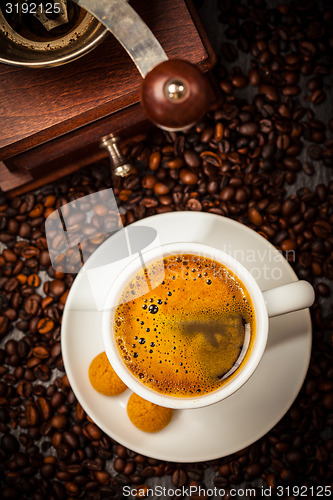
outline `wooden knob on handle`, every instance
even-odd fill
[[[183,130],[190,127],[202,118],[211,103],[212,93],[210,86],[206,78],[198,68],[190,63],[182,60],[167,60],[154,67],[146,76],[142,83],[141,90],[141,102],[147,117],[154,123],[161,128],[169,130]]]

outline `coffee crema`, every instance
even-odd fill
[[[180,397],[190,397],[204,395],[219,388],[236,375],[240,367],[246,360],[254,341],[256,324],[253,304],[245,286],[233,272],[223,265],[207,257],[189,254],[169,256],[151,263],[144,269],[138,272],[124,288],[121,294],[120,304],[116,308],[113,327],[118,350],[127,368],[143,383],[162,394]],[[146,294],[149,277],[161,275],[163,269],[163,279]]]

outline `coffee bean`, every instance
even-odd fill
[[[287,156],[283,159],[283,163],[287,169],[293,171],[291,172],[296,172],[301,170],[302,169],[302,165],[300,161],[296,158],[292,156]]]
[[[158,205],[158,201],[155,198],[151,197],[146,197],[142,199],[141,202],[142,205],[147,208],[152,208],[157,206]]]
[[[321,147],[316,145],[310,145],[307,149],[307,153],[309,157],[313,160],[320,160],[322,157],[323,151]]]
[[[1,448],[10,455],[11,455],[19,450],[19,444],[16,438],[16,437],[11,434],[4,434],[1,439]]]
[[[311,176],[314,174],[315,170],[314,166],[312,162],[304,162],[302,166],[303,170],[306,174],[306,175]]]
[[[201,163],[201,161],[200,157],[195,150],[187,149],[184,152],[184,159],[187,165],[192,168],[196,168],[200,167]]]
[[[5,336],[9,327],[9,320],[7,317],[0,315],[0,336],[1,338]]]
[[[207,187],[207,190],[209,194],[216,194],[218,190],[218,185],[217,181],[213,180],[211,181],[210,181]]]
[[[206,172],[210,172],[209,167],[207,164],[211,165],[215,167],[222,167],[222,162],[221,158],[218,154],[211,151],[203,151],[199,154],[204,163],[204,170],[206,174],[207,175],[211,175],[210,174]],[[223,149],[223,152],[227,152],[229,148],[227,145],[227,141],[220,141],[219,145],[219,149]]]
[[[297,96],[300,94],[301,90],[299,86],[295,85],[287,85],[282,88],[282,94],[285,96]]]
[[[247,200],[248,196],[246,189],[241,187],[236,190],[236,192],[234,198],[237,203],[243,203]]]
[[[278,149],[283,150],[289,149],[288,148],[290,144],[290,139],[288,135],[286,134],[282,134],[280,135],[279,135],[276,141],[276,145]]]
[[[181,469],[176,469],[173,474],[172,477],[172,482],[176,488],[181,488],[186,485],[187,479],[187,475],[185,471]]]
[[[17,341],[13,339],[9,340],[8,340],[5,345],[5,351],[8,356],[11,356],[16,354],[17,352]]]
[[[282,251],[286,252],[294,250],[296,250],[297,244],[296,246],[296,242],[292,239],[288,238],[281,242],[280,246]]]
[[[247,136],[253,136],[257,134],[259,128],[257,123],[251,122],[246,122],[248,123],[244,123],[238,127],[238,130],[240,134]]]
[[[289,464],[298,466],[301,465],[305,458],[304,454],[300,451],[296,450],[295,450],[288,452],[286,455],[286,459]]]
[[[4,243],[5,244],[9,244],[13,239],[13,235],[5,232],[0,232],[0,242]]]
[[[146,175],[142,180],[142,186],[146,189],[152,189],[156,183],[157,181],[156,177],[155,177],[152,175]]]
[[[127,462],[123,470],[123,474],[127,475],[128,476],[134,473],[136,466],[136,462],[132,460],[131,460]]]
[[[260,464],[252,464],[245,468],[246,472],[250,478],[254,478],[255,477],[260,476],[261,472],[261,468]]]
[[[116,458],[113,464],[113,466],[116,472],[122,472],[124,470],[126,463],[122,458]]]
[[[259,211],[254,207],[248,210],[248,216],[250,220],[255,226],[259,226],[263,223],[263,219]]]
[[[167,162],[169,163],[167,164],[170,169],[177,169],[181,168],[184,164],[184,162],[182,158],[176,158]]]
[[[260,131],[266,134],[268,134],[272,131],[273,125],[272,121],[266,118],[267,119],[264,119],[260,120],[259,124],[260,128]]]
[[[62,281],[58,279],[57,279],[50,281],[48,284],[48,293],[53,296],[58,297],[62,295],[64,293],[65,289],[65,283]]]
[[[229,186],[227,186],[221,191],[220,196],[221,200],[226,202],[232,200],[235,194],[235,190],[233,187]]]
[[[30,259],[35,257],[39,255],[39,253],[40,253],[38,248],[31,246],[27,246],[23,248],[21,254],[24,259]]]
[[[35,357],[43,359],[47,359],[49,357],[49,353],[48,351],[45,347],[41,346],[35,346],[37,347],[33,348],[32,352]]]
[[[51,405],[48,400],[44,397],[39,397],[37,400],[37,404],[41,414],[43,420],[46,421],[50,419],[52,415],[52,409]]]
[[[26,421],[28,426],[33,427],[37,425],[39,421],[39,416],[37,408],[32,404],[28,404],[26,407],[25,414]]]
[[[47,479],[53,477],[55,472],[55,468],[54,464],[48,463],[43,465],[42,466],[40,469],[40,473],[42,477],[42,478]]]
[[[77,436],[72,432],[65,431],[63,434],[63,441],[71,448],[75,450],[76,449],[79,447],[79,440]]]
[[[279,98],[277,89],[273,85],[267,84],[261,84],[258,89],[260,94],[262,94],[266,96],[267,98],[268,99],[272,101],[278,101],[278,97]]]
[[[331,393],[325,394],[322,399],[322,402],[323,404],[326,409],[331,411],[333,408],[333,400],[332,391]]]
[[[10,277],[6,282],[4,288],[5,291],[10,293],[16,290],[20,284],[18,279],[15,277]]]
[[[66,415],[62,414],[57,414],[52,417],[51,422],[52,427],[56,429],[61,429],[66,428],[68,423],[68,419]]]
[[[102,436],[102,432],[96,425],[92,423],[88,423],[86,429],[88,433],[89,437],[90,437],[93,439],[100,439]]]
[[[161,153],[158,151],[152,152],[149,158],[149,168],[154,171],[158,169],[160,164],[161,158]]]
[[[160,182],[157,182],[154,186],[153,191],[158,195],[163,195],[168,194],[170,190],[168,186],[167,185]]]
[[[316,285],[316,291],[319,296],[326,297],[330,295],[330,289],[328,285],[325,283],[321,282]]]
[[[196,198],[192,198],[187,202],[186,207],[187,209],[193,211],[201,211],[202,209],[202,205],[199,200],[195,199]]]
[[[55,325],[53,320],[47,317],[40,319],[37,324],[37,331],[42,335],[48,334],[49,333],[53,330]]]
[[[48,251],[44,250],[45,251],[41,251],[39,257],[39,261],[42,267],[48,267],[51,263],[50,256]]]
[[[247,86],[248,80],[246,76],[241,73],[233,75],[231,81],[232,85],[236,88],[243,88]]]
[[[248,73],[248,77],[250,85],[254,86],[258,86],[260,84],[261,78],[259,71],[255,69],[250,69]]]
[[[290,199],[285,200],[281,208],[282,215],[289,217],[293,214],[295,213],[298,208],[298,204],[297,201],[294,200],[289,198]]]
[[[193,172],[187,169],[182,169],[180,172],[180,178],[183,183],[187,185],[192,185],[196,184],[198,180],[198,175]]]
[[[55,342],[52,347],[50,353],[52,357],[56,357],[60,355],[61,351],[61,346],[60,342]]]
[[[228,95],[232,94],[233,88],[232,84],[230,81],[226,80],[222,80],[221,82],[220,80],[220,87],[223,92],[227,95]]]
[[[329,236],[330,235],[332,230],[331,226],[327,221],[323,220],[319,220],[315,221],[312,228],[315,235],[321,238],[325,238]]]
[[[2,254],[4,258],[7,262],[14,263],[16,262],[18,258],[14,251],[13,251],[9,249],[5,249]]]
[[[326,96],[325,92],[321,89],[317,89],[313,91],[310,98],[311,102],[315,104],[319,104],[323,102],[326,98]]]
[[[117,445],[116,450],[117,455],[119,458],[126,459],[127,457],[127,450],[124,446],[120,445]]]

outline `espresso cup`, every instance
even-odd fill
[[[123,382],[134,392],[143,398],[155,404],[176,409],[184,409],[204,407],[220,401],[230,396],[246,383],[256,370],[264,353],[267,341],[269,325],[269,317],[276,316],[309,307],[314,303],[314,291],[311,285],[305,281],[298,281],[274,288],[263,292],[248,270],[237,260],[223,251],[198,243],[183,243],[179,242],[159,246],[142,253],[136,257],[120,272],[113,282],[106,299],[102,317],[102,333],[105,350],[110,363]],[[120,302],[120,297],[125,286],[143,267],[171,255],[193,255],[210,259],[231,271],[245,287],[250,297],[255,315],[256,327],[254,338],[250,349],[246,357],[237,370],[235,376],[229,377],[222,386],[213,391],[191,397],[163,394],[141,382],[139,378],[130,371],[126,365],[117,345],[114,327],[115,311]],[[163,277],[160,272],[160,278],[155,276],[156,286]],[[212,297],[215,307],[219,297]],[[197,318],[192,318],[194,324]]]

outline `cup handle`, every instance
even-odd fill
[[[268,316],[272,317],[291,312],[307,308],[313,304],[315,297],[314,289],[308,281],[300,280],[272,289],[263,292],[263,296],[267,307]]]

